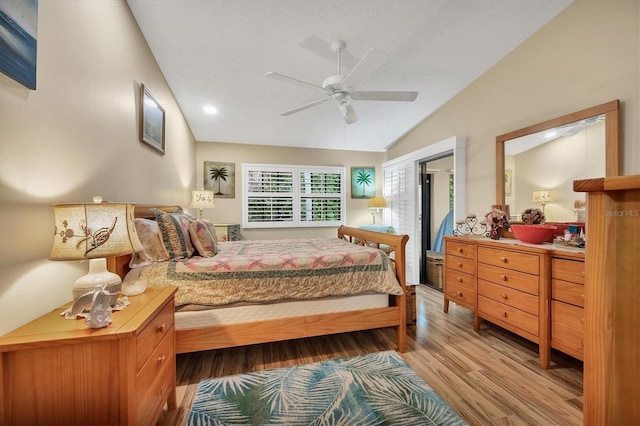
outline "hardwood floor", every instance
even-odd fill
[[[417,286],[417,325],[408,327],[407,352],[402,356],[412,368],[453,408],[471,425],[582,425],[582,363],[559,352],[552,352],[552,367],[546,371],[540,368],[536,345],[484,321],[478,335],[473,330],[473,313],[452,303],[448,314],[443,314],[443,294],[427,286]],[[198,382],[204,379],[362,354],[393,349],[394,329],[383,329],[283,342],[177,355],[177,384],[178,410],[163,413],[158,425],[183,425],[195,394]]]

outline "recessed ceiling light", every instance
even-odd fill
[[[204,108],[205,113],[213,115],[217,113],[218,111],[216,107],[209,105],[205,105]]]

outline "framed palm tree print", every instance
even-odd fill
[[[215,198],[235,198],[235,163],[229,163],[205,161],[203,170],[204,172],[204,188],[213,191]]]
[[[351,198],[369,199],[376,194],[375,167],[351,167]]]

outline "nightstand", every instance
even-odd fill
[[[112,325],[101,329],[90,329],[83,319],[68,320],[59,314],[71,304],[59,308],[5,335],[0,338],[0,378],[2,382],[0,401],[3,405],[1,424],[84,424],[106,424],[139,425],[156,423],[166,402],[169,410],[176,409],[176,371],[174,341],[174,298],[176,288],[148,288],[144,293],[129,298],[131,303],[127,308],[112,314]]]
[[[216,233],[216,238],[218,242],[225,241],[236,241],[240,240],[240,224],[214,224],[214,228]]]

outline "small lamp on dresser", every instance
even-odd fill
[[[192,208],[199,208],[199,218],[202,219],[203,211],[204,208],[211,208],[215,207],[214,195],[213,191],[201,189],[202,190],[192,190],[192,200],[190,206]]]
[[[382,208],[386,208],[387,204],[386,200],[383,196],[379,195],[375,195],[369,199],[368,207],[371,211],[372,218],[373,220],[373,224],[375,224],[375,217]]]
[[[93,204],[57,204],[53,206],[55,219],[54,240],[49,260],[90,260],[89,273],[75,281],[72,293],[74,300],[86,293],[93,291],[98,285],[104,286],[105,290],[114,293],[120,291],[122,281],[119,275],[107,271],[106,258],[125,255],[143,249],[136,233],[134,221],[134,204],[128,203],[103,203],[101,197],[95,196]],[[111,305],[116,303],[118,296],[114,295],[111,300]]]
[[[541,204],[542,211],[544,214],[545,210],[545,205],[549,202],[553,202],[554,200],[550,191],[544,190],[542,189],[538,191],[534,191],[532,197],[532,202],[539,203]]]

